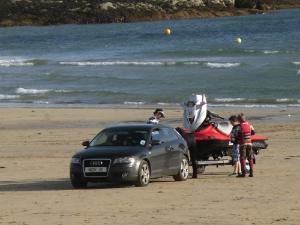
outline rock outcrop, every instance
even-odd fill
[[[264,10],[268,10],[280,8],[296,7],[300,7],[300,0],[221,0],[0,0],[0,26],[27,25],[40,25],[77,23],[96,23],[125,22],[151,20],[157,20],[183,18],[206,17],[234,15],[241,15],[251,13],[258,13]]]

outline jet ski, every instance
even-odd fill
[[[233,163],[229,157],[225,158],[227,156],[231,156],[232,145],[230,135],[232,129],[232,125],[222,117],[208,110],[207,105],[206,97],[204,94],[200,95],[192,94],[183,105],[184,110],[183,115],[183,121],[184,127],[175,128],[184,137],[191,151],[193,151],[193,156],[196,161],[200,173],[204,172],[205,166],[212,165],[230,165]],[[254,154],[258,154],[260,150],[267,148],[268,144],[266,143],[267,137],[255,134],[251,137]]]

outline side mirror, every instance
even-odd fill
[[[83,141],[82,144],[83,146],[88,147],[90,144],[89,140],[85,140],[87,141]]]
[[[152,146],[156,145],[160,145],[162,142],[159,140],[152,140],[151,143]]]

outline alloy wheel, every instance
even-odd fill
[[[187,159],[184,157],[181,162],[181,171],[180,169],[182,177],[182,178],[186,179],[188,178],[189,170],[189,165]]]

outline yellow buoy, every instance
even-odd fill
[[[165,28],[164,30],[164,34],[167,35],[171,35],[172,34],[172,30],[169,28]]]
[[[235,40],[235,41],[237,44],[241,44],[242,43],[242,39],[239,37],[238,36]]]

